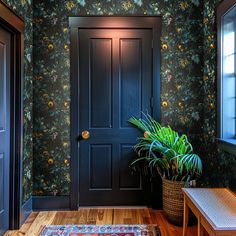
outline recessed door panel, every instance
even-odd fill
[[[133,145],[127,144],[121,144],[120,147],[120,159],[119,178],[119,188],[125,190],[125,189],[130,190],[134,189],[135,190],[141,190],[142,186],[141,182],[141,178],[140,174],[136,172],[132,172],[130,168],[130,163],[133,161],[135,153],[134,152],[133,147],[134,143]]]
[[[90,172],[89,170],[90,176],[90,190],[107,189],[111,189],[112,187],[112,181],[111,183],[112,177],[112,145],[107,144],[109,145],[102,144],[104,145],[100,145],[96,144],[98,145],[91,145],[90,148]]]
[[[91,123],[90,128],[110,128],[112,124],[112,113],[111,115],[112,107],[112,98],[111,94],[112,92],[111,88],[112,84],[112,59],[111,61],[112,53],[112,39],[97,39],[93,38],[95,39],[90,39],[90,63],[89,61],[90,66],[89,70],[90,74],[90,110],[91,112],[90,117]]]
[[[126,127],[130,126],[127,121],[130,117],[130,113],[131,114],[136,117],[140,117],[140,115],[142,108],[142,99],[141,101],[142,93],[142,39],[120,39],[120,71],[120,96],[121,102],[120,100],[121,108],[120,112],[121,118],[121,127]]]

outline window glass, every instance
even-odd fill
[[[222,114],[222,123],[223,129],[222,138],[235,138],[236,130],[236,109],[235,111],[236,103],[236,89],[235,66],[235,46],[236,16],[236,7],[234,7],[222,17]]]

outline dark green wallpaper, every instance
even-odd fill
[[[227,153],[220,151],[217,147],[215,139],[217,134],[216,133],[217,128],[216,117],[216,101],[217,97],[216,90],[217,81],[216,66],[217,61],[216,54],[216,25],[215,23],[216,17],[215,13],[216,7],[221,0],[205,0],[204,5],[204,16],[203,20],[204,38],[204,63],[203,70],[204,74],[203,78],[204,82],[204,114],[203,112],[204,120],[203,130],[204,146],[204,175],[202,179],[204,183],[208,186],[224,187],[228,187],[235,191],[236,191],[236,157]]]
[[[161,116],[162,122],[171,124],[181,132],[187,132],[199,149],[203,141],[202,133],[203,129],[204,107],[203,52],[203,22],[203,4],[198,0],[179,1],[167,0],[152,1],[142,0],[122,0],[118,1],[110,0],[99,1],[83,0],[76,0],[67,1],[63,0],[53,1],[34,0],[34,7],[34,195],[68,195],[70,179],[69,171],[70,165],[70,144],[69,140],[70,132],[69,114],[70,108],[70,88],[69,84],[70,78],[68,16],[89,15],[163,15],[161,59],[162,63],[161,72]]]
[[[33,93],[33,89],[32,85],[33,77],[32,49],[33,43],[33,6],[30,0],[6,0],[6,3],[19,15],[24,18],[25,24],[25,35],[24,33],[25,41],[25,46],[24,55],[25,53],[24,62],[24,93],[23,91],[24,97],[24,142],[23,171],[23,175],[22,179],[23,187],[23,200],[22,198],[23,203],[32,195],[33,187],[32,177],[33,165],[33,150],[32,145],[33,141],[32,134],[33,130],[32,117]]]
[[[30,0],[8,0],[7,2],[21,15],[25,18],[26,23],[25,42],[25,63],[24,100],[25,128],[24,126],[23,201],[27,200],[32,195],[32,185],[34,195],[69,195],[70,172],[70,78],[69,43],[68,16],[91,15],[159,15],[163,17],[161,43],[161,122],[170,124],[181,133],[184,132],[188,134],[194,145],[196,151],[202,156],[204,167],[202,182],[206,186],[227,186],[236,190],[236,162],[236,157],[218,151],[215,140],[216,134],[216,41],[215,8],[219,0],[188,0],[184,1],[162,0],[105,0],[101,1],[89,0],[34,0],[33,8]],[[32,123],[33,125],[33,146],[34,160],[32,156]],[[32,60],[32,42],[33,46],[33,63]],[[32,120],[32,105],[34,115]]]

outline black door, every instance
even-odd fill
[[[1,28],[0,29],[0,235],[6,230],[8,229],[9,223],[9,187],[10,151],[10,90],[10,42],[11,38],[10,34]]]
[[[133,205],[144,204],[144,185],[139,174],[132,174],[129,165],[133,159],[135,154],[132,149],[140,133],[126,122],[131,116],[142,117],[142,111],[151,113],[152,81],[152,30],[146,29],[81,29],[79,33],[79,117],[80,135],[85,130],[88,139],[82,139],[79,144],[80,149],[79,158],[79,205]]]

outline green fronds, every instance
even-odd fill
[[[139,158],[133,161],[131,165],[137,165],[140,161],[148,163],[149,168],[156,168],[159,174],[163,177],[167,178],[171,180],[178,180],[185,181],[190,180],[199,176],[202,174],[202,162],[200,158],[197,154],[193,154],[193,148],[186,135],[180,135],[169,126],[166,127],[161,125],[149,115],[142,114],[144,115],[144,119],[138,119],[134,117],[130,118],[128,122],[147,134],[146,137],[142,137],[138,138],[138,143],[134,147],[138,154]]]

